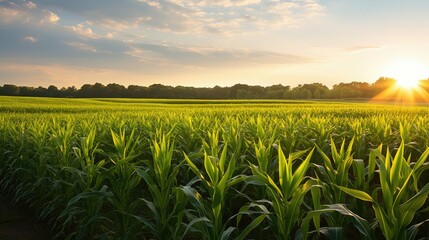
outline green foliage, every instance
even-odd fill
[[[415,163],[411,166],[410,158],[407,160],[404,156],[404,143],[403,141],[393,158],[388,148],[384,156],[381,152],[382,146],[374,150],[377,158],[377,162],[379,173],[379,180],[381,186],[374,189],[371,195],[363,191],[352,189],[346,187],[336,186],[342,191],[356,198],[364,201],[371,202],[373,207],[378,224],[383,234],[386,239],[410,239],[411,235],[407,235],[407,227],[412,221],[418,210],[423,207],[429,194],[429,183],[425,184],[420,190],[418,187],[418,180],[415,176],[415,172],[424,164],[429,154],[429,148],[425,151]],[[380,190],[382,199],[379,199]]]
[[[120,99],[47,99],[0,97],[0,187],[16,201],[31,206],[39,217],[46,220],[59,239],[310,239],[324,238],[329,239],[419,239],[426,235],[421,229],[429,222],[428,146],[429,108],[423,107],[346,103],[275,101],[208,101]]]
[[[293,172],[293,165],[296,160],[306,153],[306,151],[302,151],[291,154],[286,159],[280,146],[278,146],[278,182],[275,182],[267,173],[262,171],[256,166],[251,164],[250,166],[260,185],[264,186],[267,188],[269,203],[272,207],[274,212],[269,217],[273,232],[277,239],[291,239],[292,232],[300,217],[300,209],[305,197],[305,195],[311,188],[315,187],[317,182],[311,179],[306,180],[306,173],[313,153],[313,149],[297,168]]]

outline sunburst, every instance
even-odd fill
[[[393,100],[397,102],[406,103],[413,103],[416,101],[422,101],[429,102],[429,95],[419,84],[420,80],[429,77],[429,69],[422,64],[416,61],[410,60],[402,60],[390,65],[383,73],[383,75],[396,79],[396,84],[393,85],[373,98],[373,100]]]

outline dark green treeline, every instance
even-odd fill
[[[100,83],[90,84],[85,84],[79,90],[75,87],[61,88],[52,85],[47,88],[41,87],[36,87],[18,86],[10,84],[6,84],[0,87],[0,95],[11,96],[25,96],[58,97],[93,98],[166,98],[193,99],[334,99],[357,98],[372,98],[395,84],[396,80],[384,77],[380,77],[375,83],[360,82],[340,83],[335,85],[330,89],[321,83],[301,84],[296,87],[284,86],[279,84],[266,87],[258,86],[251,86],[243,84],[237,84],[231,87],[221,87],[217,86],[210,88],[202,88],[178,86],[175,87],[158,84],[154,84],[147,87],[143,86],[131,85],[127,87],[114,83],[106,85]],[[420,85],[424,90],[429,91],[429,79],[419,81]]]

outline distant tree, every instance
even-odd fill
[[[267,87],[265,87],[265,98],[272,99],[280,99],[284,98],[285,92],[290,91],[290,86],[284,86],[280,84],[276,85],[274,85]]]
[[[97,82],[92,86],[90,88],[90,92],[92,92],[91,96],[101,98],[104,97],[109,97],[109,94],[106,87],[102,84]]]
[[[248,86],[247,92],[245,96],[246,99],[259,99],[266,98],[266,89],[264,87],[260,86]]]
[[[334,85],[332,89],[329,91],[328,96],[330,98],[364,98],[371,97],[370,90],[369,92],[370,86],[368,83],[364,82],[353,82],[349,83],[341,83]]]
[[[52,85],[51,85],[47,88],[46,95],[46,96],[51,97],[58,97],[59,95],[59,90],[56,86]]]
[[[227,97],[230,99],[239,99],[240,97],[244,97],[246,92],[249,90],[249,86],[244,84],[235,84],[235,85],[228,89],[228,92]]]
[[[126,95],[126,88],[122,85],[120,85],[115,83],[111,83],[106,86],[106,97],[113,97],[118,98],[127,96]]]
[[[21,86],[19,88],[19,95],[22,96],[34,96],[34,89],[33,87]]]
[[[394,86],[396,84],[396,80],[392,78],[384,77],[380,77],[377,81],[370,86],[370,89],[371,97],[373,97],[379,94],[385,90],[389,88]]]
[[[98,98],[102,97],[155,98],[172,98],[195,99],[296,99],[345,98],[369,98],[374,96],[394,85],[397,81],[391,78],[381,77],[371,85],[365,82],[340,83],[333,86],[331,90],[326,86],[320,83],[300,84],[296,87],[284,86],[280,84],[264,87],[258,85],[254,86],[243,84],[236,84],[230,87],[224,87],[216,86],[212,88],[205,87],[201,88],[180,86],[173,87],[160,84],[153,84],[148,87],[135,85],[124,86],[116,83],[111,83],[106,86],[100,83],[90,84],[84,84],[79,90],[75,86],[58,89],[54,84],[46,88],[40,86],[36,88],[21,86],[20,87],[10,84],[6,84],[0,87],[0,95],[23,96],[73,97]],[[429,79],[425,79],[420,82],[421,87],[429,92]]]
[[[148,97],[155,98],[174,98],[174,96],[172,93],[173,88],[170,86],[165,86],[161,84],[152,84],[154,85],[150,85],[148,89]]]
[[[229,91],[225,88],[223,88],[219,86],[215,86],[215,87],[211,89],[209,96],[214,99],[224,99],[228,98],[228,93]]]
[[[311,98],[317,99],[324,98],[325,98],[326,93],[329,91],[329,88],[321,83],[314,83],[310,84],[304,84],[303,87],[304,88],[308,90],[311,94]]]
[[[34,96],[47,96],[47,89],[41,86],[40,86],[34,89]]]
[[[301,84],[291,90],[289,97],[292,99],[314,99],[325,98],[327,93],[328,93],[329,89],[328,87],[320,83],[314,83],[310,84],[305,84],[301,85]]]
[[[309,89],[302,84],[297,85],[299,86],[293,88],[291,93],[294,99],[309,99],[313,96],[312,95]]]
[[[127,95],[128,97],[137,98],[143,98],[148,96],[148,89],[149,88],[136,85],[129,85],[127,89]]]
[[[1,94],[3,95],[10,96],[17,96],[19,93],[19,88],[15,85],[10,84],[7,84],[3,85]]]
[[[77,92],[77,88],[74,86],[70,86],[72,87],[64,88],[65,89],[60,92],[62,92],[62,96],[65,97],[76,97]]]
[[[79,97],[89,98],[90,97],[96,97],[93,94],[92,89],[92,85],[88,84],[84,84],[78,91],[78,93],[77,93]]]

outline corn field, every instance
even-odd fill
[[[0,97],[0,186],[3,192],[13,196],[15,201],[30,206],[55,231],[57,239],[343,239],[420,239],[429,236],[429,171],[429,108],[425,106],[402,106],[360,103],[277,101],[211,101],[116,99],[63,99]]]

